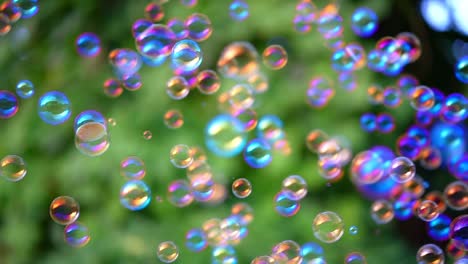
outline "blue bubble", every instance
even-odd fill
[[[227,264],[225,263],[233,264],[237,264],[238,262],[235,249],[232,246],[228,245],[221,245],[214,247],[212,251],[212,264]]]
[[[300,263],[306,264],[310,263],[319,264],[325,264],[326,262],[323,255],[324,255],[324,251],[322,247],[318,244],[313,242],[310,242],[306,243],[301,246],[300,255],[302,258],[302,262]]]
[[[149,20],[145,19],[137,19],[132,25],[132,34],[135,39],[139,34],[141,34],[142,33],[152,25],[153,25],[153,22]]]
[[[99,38],[96,34],[88,32],[86,32],[81,34],[77,37],[75,45],[79,54],[84,57],[95,57],[100,54],[101,50],[101,42]]]
[[[320,32],[325,39],[329,39],[338,37],[342,36],[343,30],[343,21],[342,17],[338,14],[333,12],[323,12],[320,16],[316,22],[318,31]]]
[[[87,123],[93,122],[97,122],[103,124],[101,125],[107,126],[107,122],[105,117],[101,113],[94,110],[87,110],[80,113],[75,117],[74,124],[74,130],[76,131],[78,128]]]
[[[281,216],[290,217],[294,215],[299,211],[301,206],[300,205],[299,201],[297,201],[290,199],[288,195],[283,191],[279,191],[274,198],[274,205],[276,212],[280,214]]]
[[[402,221],[410,219],[413,215],[412,204],[415,202],[409,202],[397,200],[393,204],[394,215],[396,219]]]
[[[463,156],[467,149],[467,132],[465,128],[460,125],[450,124],[442,122],[438,122],[432,126],[430,133],[430,140],[432,145],[440,150],[444,164],[452,164],[458,161]]]
[[[262,139],[254,139],[249,141],[245,147],[244,152],[244,160],[250,167],[255,168],[263,168],[270,164],[272,160],[272,153],[270,144],[266,140]]]
[[[415,120],[416,124],[424,127],[429,126],[433,121],[434,117],[426,111],[417,111],[415,116]]]
[[[124,184],[120,190],[120,201],[123,206],[130,210],[134,211],[141,210],[147,207],[151,200],[151,191],[149,187],[145,182],[138,180],[130,180]]]
[[[170,55],[173,47],[177,38],[175,34],[166,25],[158,24],[153,24],[144,31],[136,36],[136,46],[139,53],[147,57],[154,59],[159,59],[162,57],[166,57]]]
[[[39,98],[38,105],[38,113],[40,118],[45,122],[52,125],[58,125],[63,123],[69,119],[72,113],[71,108],[71,104],[68,98],[64,93],[57,91],[49,91],[44,94]]]
[[[232,157],[237,155],[241,153],[245,146],[247,142],[247,136],[244,130],[242,122],[236,118],[226,114],[222,114],[215,117],[209,121],[205,129],[205,142],[208,149],[217,155],[223,157]]]
[[[378,17],[376,13],[372,9],[364,7],[360,7],[355,10],[352,15],[351,21],[351,25],[352,29],[356,35],[364,38],[372,36],[377,30],[378,26]]]
[[[242,21],[249,17],[249,7],[247,3],[245,1],[241,0],[234,0],[230,3],[229,8],[229,13],[232,18],[237,21]]]
[[[468,56],[463,56],[465,57],[460,58],[455,65],[455,75],[457,79],[461,82],[465,84],[468,84]]]
[[[366,55],[364,50],[362,46],[358,44],[352,44],[347,45],[343,48],[338,49],[333,53],[331,58],[333,70],[334,69],[337,71],[349,71],[361,69],[365,65],[366,59]]]
[[[187,232],[185,237],[186,241],[185,244],[187,248],[191,251],[195,252],[199,252],[202,251],[207,248],[208,245],[207,238],[203,230],[197,228],[193,229],[192,229]]]
[[[13,3],[20,7],[22,11],[22,15],[21,18],[23,19],[27,19],[32,17],[36,15],[39,11],[39,1],[37,0],[12,0]]]
[[[198,43],[192,40],[188,39],[184,39],[177,42],[173,47],[171,55],[172,68],[184,72],[190,72],[195,70],[199,67],[203,60],[203,55],[201,49],[198,44]]]
[[[377,128],[377,116],[374,114],[370,113],[366,113],[360,116],[360,124],[362,129],[367,132],[372,132],[376,130]]]
[[[440,111],[441,117],[445,122],[452,123],[456,123],[463,122],[468,116],[468,99],[461,94],[455,93],[447,96]]]
[[[389,114],[385,113],[382,113],[378,115],[376,120],[377,124],[377,130],[382,133],[388,133],[392,132],[395,128],[395,121],[393,117]]]
[[[128,74],[124,75],[121,77],[121,81],[123,85],[126,89],[130,91],[134,91],[139,90],[142,86],[143,85],[142,82],[141,77],[138,73],[134,73],[132,74]]]
[[[18,82],[16,86],[16,94],[20,97],[24,99],[27,99],[33,96],[35,92],[35,90],[34,86],[32,82],[28,80],[22,80]]]
[[[372,50],[368,53],[367,58],[367,67],[371,70],[376,72],[380,72],[384,70],[386,66],[388,59],[388,58],[382,51],[378,50]]]
[[[428,235],[433,239],[437,241],[445,241],[449,239],[450,237],[450,225],[452,220],[449,216],[442,214],[440,214],[437,218],[427,223],[427,227]]]
[[[416,139],[419,148],[423,148],[429,146],[430,142],[430,138],[429,131],[425,128],[417,125],[413,125],[407,129],[406,134],[408,137]]]
[[[4,90],[0,90],[0,119],[7,119],[12,117],[17,113],[19,108],[18,101],[17,97],[12,93],[8,91]]]
[[[435,88],[431,88],[434,94],[434,104],[430,109],[426,111],[427,113],[433,115],[434,117],[439,116],[440,113],[445,102],[446,101],[445,96],[439,89]]]
[[[188,37],[189,32],[185,25],[184,21],[177,18],[171,18],[167,23],[168,28],[173,31],[177,39],[180,40]]]
[[[354,76],[353,72],[348,71],[344,71],[339,74],[338,81],[339,86],[345,90],[349,91],[353,91],[357,88],[357,84],[355,74]]]
[[[468,154],[464,154],[461,158],[451,164],[449,164],[449,169],[453,176],[454,176],[458,179],[465,182],[468,182]]]
[[[358,232],[358,227],[356,226],[351,226],[349,229],[350,234],[352,235],[356,235]]]
[[[283,139],[285,136],[283,129],[284,126],[282,120],[278,117],[274,115],[264,115],[259,119],[256,127],[257,135],[260,138],[266,139],[270,144],[272,144],[278,140]]]
[[[142,59],[138,53],[132,50],[128,49],[113,49],[109,54],[109,59],[110,63],[114,70],[117,76],[120,78],[124,75],[131,75],[137,72],[141,68],[142,64]]]

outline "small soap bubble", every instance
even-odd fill
[[[171,98],[176,100],[180,100],[184,98],[189,94],[190,90],[189,85],[187,81],[184,77],[180,76],[174,76],[169,79],[169,80],[166,85],[166,92]]]
[[[90,58],[95,57],[99,55],[101,51],[101,42],[98,36],[94,33],[88,32],[86,32],[79,35],[76,40],[75,43],[78,54],[82,56],[82,57],[86,57]]]
[[[214,153],[222,157],[232,157],[241,153],[247,143],[247,136],[244,131],[242,123],[238,119],[226,114],[221,114],[209,121],[205,129],[205,140],[207,148]],[[265,155],[262,155],[258,161],[266,161]],[[256,161],[256,156],[252,156],[252,162]],[[256,144],[251,147],[261,147],[264,145],[258,145]],[[248,154],[257,154],[254,152]],[[257,149],[262,150],[263,148]],[[262,154],[265,154],[263,151]]]
[[[38,105],[38,113],[40,118],[45,122],[52,125],[58,125],[63,123],[69,119],[72,113],[71,108],[71,104],[68,98],[64,93],[57,91],[49,91],[44,94],[39,98]]]
[[[418,263],[419,264],[443,264],[445,263],[445,259],[443,250],[441,248],[434,244],[426,244],[419,248],[419,249],[416,254],[416,259]]]
[[[455,75],[457,79],[461,82],[465,84],[468,84],[468,56],[464,56],[457,61],[455,65]]]
[[[151,200],[151,191],[149,187],[145,182],[138,180],[130,180],[124,184],[120,190],[120,203],[125,207],[130,210],[134,211],[141,210],[147,207]]]
[[[199,42],[203,41],[207,39],[211,36],[213,30],[212,26],[211,21],[208,16],[198,13],[194,13],[187,17],[185,21],[185,26],[188,30],[188,34],[191,39],[195,41]]]
[[[455,260],[456,261],[452,263],[455,264],[468,264],[468,256],[466,256],[466,251],[461,248],[458,248],[456,242],[453,241],[455,240],[449,240],[448,244],[447,244],[445,252],[447,255]]]
[[[378,224],[385,224],[390,222],[394,217],[394,210],[392,204],[387,201],[383,200],[377,200],[376,202],[375,200],[371,206],[371,210],[370,211],[372,219]]]
[[[203,60],[203,55],[202,51],[197,42],[189,39],[185,39],[179,41],[173,46],[171,56],[172,67],[183,72],[188,72],[196,70],[199,67]]]
[[[450,228],[451,218],[446,215],[441,214],[438,217],[427,223],[428,235],[433,239],[437,241],[445,241],[449,239],[450,232]]]
[[[140,34],[150,27],[153,23],[149,20],[145,19],[137,19],[132,25],[132,34],[135,39],[139,34]]]
[[[149,140],[152,139],[153,134],[152,133],[150,130],[145,130],[143,133],[143,137],[145,140]]]
[[[307,23],[311,23],[315,21],[319,13],[319,10],[313,2],[309,0],[300,0],[296,6],[296,14],[303,18]]]
[[[456,181],[449,184],[445,187],[443,195],[447,206],[454,210],[459,211],[466,210],[468,207],[468,185],[465,183],[461,181]]]
[[[247,42],[233,42],[225,47],[220,56],[217,62],[217,68],[219,73],[228,78],[245,79],[259,71],[259,56],[257,51],[251,43]]]
[[[401,88],[390,86],[388,87],[386,87],[383,91],[383,104],[387,107],[392,108],[396,108],[401,105],[402,101],[402,95],[400,89]]]
[[[388,134],[386,133],[391,133],[395,128],[395,120],[392,115],[391,115],[387,113],[381,113],[377,115],[376,124],[377,122],[377,130],[381,133]]]
[[[171,241],[166,241],[161,243],[160,243],[157,248],[157,256],[160,261],[166,263],[171,263],[175,261],[178,258],[179,254],[179,250],[175,243]]]
[[[434,93],[429,87],[420,85],[416,87],[411,90],[410,99],[410,105],[416,110],[420,111],[424,111],[428,110],[432,107],[434,106],[435,101],[435,97]]]
[[[205,94],[209,95],[217,92],[221,86],[221,82],[219,77],[217,73],[215,71],[209,70],[204,70],[200,72],[199,72],[197,76],[197,87],[199,91],[203,94]]]
[[[233,117],[237,118],[238,120],[242,122],[244,129],[245,133],[251,131],[256,128],[258,121],[257,115],[256,111],[251,108],[247,108],[245,109],[234,109],[232,113]]]
[[[270,164],[272,160],[272,153],[270,144],[266,140],[262,139],[253,139],[246,144],[244,151],[244,160],[250,167],[255,168],[263,168]]]
[[[327,78],[319,76],[314,78],[310,81],[309,86],[306,92],[306,97],[307,103],[311,106],[315,108],[321,108],[327,105],[330,100],[332,99],[335,94],[335,90],[333,88],[333,83]]]
[[[91,237],[89,233],[89,230],[87,226],[79,222],[74,222],[72,223],[67,225],[64,230],[64,238],[66,243],[73,247],[74,247],[78,248],[83,247],[88,244],[91,239]]]
[[[360,124],[362,129],[367,132],[374,132],[377,128],[377,117],[375,114],[371,113],[365,113],[361,115],[360,120]]]
[[[229,8],[229,14],[231,17],[233,19],[237,21],[242,21],[248,18],[249,14],[249,7],[247,3],[245,1],[241,0],[234,0],[230,3]]]
[[[422,51],[422,47],[421,42],[418,37],[414,34],[409,32],[402,32],[397,35],[395,39],[397,40],[397,44],[403,52],[402,57],[403,62],[407,63],[416,61],[421,55]]]
[[[159,5],[155,3],[149,3],[145,8],[145,17],[154,23],[157,22],[161,21],[164,17],[164,10],[162,5]]]
[[[376,13],[372,9],[365,7],[361,7],[356,9],[355,9],[352,15],[351,20],[351,27],[354,33],[358,36],[365,38],[372,36],[377,30],[378,26],[378,17]]]
[[[457,248],[464,250],[468,249],[468,239],[466,235],[466,232],[468,228],[468,215],[464,214],[454,219],[450,225],[450,237]]]
[[[363,68],[366,64],[366,59],[367,59],[364,48],[360,44],[352,43],[342,48],[336,49],[332,55],[331,60],[331,64],[333,68],[337,71],[342,71],[342,72],[358,70]]]
[[[191,187],[189,183],[187,181],[183,180],[177,180],[172,182],[168,185],[167,192],[167,198],[170,203],[178,207],[185,207],[189,205],[193,202],[194,198],[194,197],[191,191]]]
[[[189,166],[190,166],[193,161],[192,153],[190,149],[191,148],[186,145],[182,144],[178,144],[178,145],[173,146],[170,151],[170,160],[173,165],[178,168],[185,168]]]
[[[212,170],[208,163],[204,160],[195,160],[188,166],[186,170],[187,178],[192,182],[198,181],[205,182],[206,182],[212,179],[213,175]]]
[[[287,177],[282,181],[282,190],[287,197],[292,200],[297,201],[303,199],[307,194],[307,183],[304,178],[298,175],[291,175]]]
[[[311,28],[312,23],[307,20],[307,18],[300,14],[296,14],[293,19],[294,30],[300,33],[306,33],[310,31],[312,27]]]
[[[220,224],[221,234],[224,238],[225,240],[230,241],[234,241],[240,238],[242,226],[239,221],[239,218],[235,216],[231,216],[222,220],[221,220]]]
[[[59,196],[52,201],[49,208],[49,213],[53,221],[61,225],[68,225],[76,221],[80,214],[80,208],[78,202],[74,198],[67,196]]]
[[[192,146],[191,149],[192,156],[194,160],[194,162],[198,161],[202,162],[207,160],[207,158],[205,150],[199,146]]]
[[[163,117],[165,125],[169,128],[174,129],[181,128],[184,123],[184,119],[182,114],[179,110],[173,109],[171,109],[166,112]]]
[[[242,178],[237,178],[232,184],[232,193],[237,197],[242,199],[247,197],[251,194],[252,190],[252,185],[248,179]]]
[[[110,78],[105,81],[103,86],[104,92],[106,95],[112,98],[114,98],[118,97],[122,94],[124,90],[119,80],[111,78]]]
[[[207,242],[207,238],[203,230],[201,229],[195,228],[188,231],[185,236],[185,244],[187,248],[191,251],[195,252],[199,252],[202,251],[207,248],[208,244]]]
[[[345,256],[344,263],[347,264],[367,264],[367,262],[365,256],[358,252],[351,252]]]
[[[231,209],[231,213],[232,215],[236,215],[240,217],[240,220],[243,225],[247,225],[251,223],[254,217],[252,208],[249,204],[240,202],[242,203],[237,203],[233,205]]]
[[[0,7],[0,13],[7,16],[9,20],[10,23],[14,23],[18,21],[21,18],[22,14],[22,9],[16,4],[10,1],[6,1],[1,4]]]
[[[17,6],[21,8],[22,14],[21,18],[23,19],[27,19],[32,17],[36,15],[39,11],[39,0],[12,0],[12,3],[17,5]]]
[[[285,217],[290,217],[296,215],[299,211],[301,207],[300,203],[297,201],[290,198],[286,195],[284,191],[280,191],[275,195],[274,200],[274,207],[277,213]]]
[[[142,86],[143,85],[142,82],[141,77],[138,73],[134,73],[132,74],[127,74],[122,76],[121,81],[124,87],[129,91],[134,91],[139,90]]]
[[[19,156],[15,155],[7,155],[0,160],[0,176],[9,181],[15,182],[19,181],[23,179],[27,173],[27,169],[26,164],[23,158]]]
[[[378,86],[380,85],[372,84],[374,85],[369,86],[367,90],[367,92],[368,98],[370,103],[376,105],[383,103],[384,97],[383,91],[384,91],[382,87]]]
[[[371,184],[376,182],[380,180],[384,174],[385,170],[382,159],[380,158],[378,154],[372,151],[365,151],[357,154],[353,159],[351,163],[351,173],[352,179],[355,183],[360,184]]]
[[[124,177],[130,180],[140,180],[144,178],[146,174],[146,168],[145,164],[143,160],[136,156],[129,156],[127,157],[121,161],[120,166],[120,174]]]
[[[340,72],[338,79],[338,86],[347,91],[353,91],[357,88],[357,84],[355,74],[354,76],[353,72],[349,72],[343,71],[345,72]]]
[[[315,153],[317,153],[320,146],[323,143],[329,139],[328,135],[323,131],[319,129],[315,129],[311,131],[310,131],[306,138],[306,145],[309,150]]]
[[[254,104],[255,100],[253,90],[251,86],[247,84],[235,84],[228,92],[228,99],[229,103],[233,108],[240,109],[245,109],[250,107]]]
[[[300,245],[295,242],[296,241],[290,240],[286,240],[277,244],[272,248],[272,252],[271,256],[279,263],[285,263],[298,264],[302,262],[301,249]]]
[[[288,60],[288,56],[286,50],[280,45],[278,45],[274,44],[276,45],[271,45],[266,48],[263,52],[262,54],[264,65],[274,70],[277,70],[282,68],[286,65]]]
[[[391,178],[397,182],[401,183],[402,182],[406,182],[410,180],[414,177],[416,172],[416,168],[413,162],[409,159],[405,157],[397,157],[391,161],[390,167],[388,172]]]
[[[113,118],[108,118],[107,122],[112,126],[116,126],[117,124],[116,120]]]
[[[83,154],[88,156],[93,157],[101,155],[106,152],[110,145],[110,140],[106,125],[101,122],[86,122],[81,125],[76,129],[75,134],[75,147]]]
[[[27,99],[34,95],[35,91],[35,90],[34,86],[32,82],[28,80],[22,80],[18,82],[16,86],[16,94],[20,97],[24,99]]]
[[[8,91],[4,90],[0,90],[0,119],[7,119],[12,117],[18,112],[19,108],[19,103],[17,98],[16,95]]]
[[[454,93],[447,96],[440,110],[440,115],[443,120],[448,123],[458,123],[463,121],[468,118],[468,99],[461,94]]]
[[[314,219],[312,225],[312,229],[316,238],[321,241],[325,243],[333,243],[337,241],[341,238],[344,233],[344,224],[342,219],[339,215],[334,212],[329,211],[325,211],[318,214]]]

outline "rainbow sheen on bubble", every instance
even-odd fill
[[[189,72],[195,70],[199,67],[203,60],[203,54],[201,49],[197,42],[189,39],[185,39],[179,41],[173,46],[171,54],[171,60],[173,68],[184,72]]]
[[[99,38],[95,33],[89,32],[84,32],[77,37],[75,43],[78,54],[83,57],[87,57],[90,58],[95,57],[99,55],[101,51],[101,42]]]
[[[31,81],[27,80],[22,80],[18,82],[16,86],[16,94],[20,97],[24,99],[27,99],[33,96],[35,92],[35,88],[33,83]]]
[[[53,125],[58,125],[63,123],[67,121],[70,117],[72,112],[71,109],[71,103],[68,98],[64,93],[57,91],[49,91],[44,94],[39,98],[38,103],[38,113],[40,118],[46,123]]]
[[[317,214],[313,221],[312,226],[313,233],[316,238],[321,241],[325,243],[333,243],[337,241],[341,238],[344,233],[344,224],[342,219],[339,215],[334,212],[328,211]]]
[[[4,90],[0,90],[0,119],[7,119],[12,117],[18,112],[19,108],[19,103],[17,97],[12,93],[8,91]]]
[[[26,164],[24,160],[21,156],[13,155],[7,155],[0,160],[0,176],[7,180],[12,182],[16,182],[21,180],[26,176],[27,172],[27,168]]]
[[[167,263],[171,263],[175,261],[178,257],[179,255],[179,250],[177,246],[174,242],[170,241],[167,241],[160,243],[157,248],[157,252],[156,252],[158,259],[162,262]]]
[[[365,7],[360,7],[355,9],[352,15],[351,20],[351,27],[354,33],[358,36],[365,38],[372,36],[376,32],[378,28],[378,17],[376,13],[372,9]]]
[[[78,203],[74,198],[67,196],[59,196],[52,201],[49,208],[49,213],[52,220],[58,224],[63,225],[69,225],[77,220],[80,214],[80,207]]]
[[[263,168],[267,166],[271,163],[272,159],[271,147],[267,141],[263,139],[253,139],[246,144],[243,155],[245,161],[250,167],[255,168]]]
[[[88,227],[82,223],[78,222],[74,222],[72,223],[67,225],[64,230],[64,239],[66,243],[73,247],[78,248],[83,247],[87,245],[91,239],[90,233]]]
[[[229,115],[222,114],[215,117],[209,121],[205,128],[205,141],[207,148],[215,154],[224,157],[232,157],[237,155],[241,153],[247,143],[247,136],[244,131],[242,124],[239,120]]]
[[[249,14],[249,6],[246,1],[242,0],[232,0],[232,1],[229,5],[229,14],[231,18],[237,21],[243,21],[248,18]]]
[[[274,44],[276,45],[271,45],[269,46],[263,51],[262,56],[265,67],[266,66],[274,70],[277,70],[282,68],[286,66],[288,59],[287,51],[280,45],[278,45]]]
[[[148,185],[144,182],[140,180],[129,180],[121,187],[119,197],[120,195],[120,203],[126,208],[130,210],[135,211],[141,210],[147,207],[151,201],[151,191]]]

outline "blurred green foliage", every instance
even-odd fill
[[[14,153],[25,158],[29,172],[22,181],[15,183],[2,181],[0,187],[0,263],[157,263],[156,247],[161,241],[172,240],[180,247],[180,256],[176,263],[210,263],[210,250],[195,254],[184,247],[184,233],[211,218],[228,216],[232,205],[240,200],[230,195],[224,204],[216,206],[194,204],[187,208],[175,208],[164,199],[169,181],[185,178],[185,171],[173,167],[169,161],[169,149],[177,143],[204,146],[203,131],[207,121],[218,114],[217,95],[234,85],[232,81],[223,79],[221,91],[211,96],[202,95],[195,90],[183,101],[173,101],[165,94],[165,84],[172,74],[168,63],[158,68],[144,67],[141,71],[144,86],[137,92],[125,92],[120,98],[112,99],[105,96],[102,87],[104,80],[113,75],[106,59],[108,52],[115,48],[135,48],[130,32],[132,22],[144,16],[145,1],[123,1],[65,0],[61,1],[40,1],[40,13],[31,19],[18,22],[10,34],[0,40],[1,89],[13,90],[19,79],[30,79],[36,86],[36,95],[28,100],[21,100],[20,111],[12,120],[0,120],[0,156]],[[269,254],[273,245],[283,240],[291,239],[301,243],[315,240],[310,226],[317,212],[333,210],[343,217],[346,227],[345,235],[338,242],[324,246],[328,263],[343,263],[344,255],[353,251],[361,252],[374,264],[414,263],[416,248],[410,248],[397,234],[393,225],[377,226],[369,217],[369,204],[352,186],[347,175],[339,182],[328,187],[318,173],[315,155],[307,151],[304,142],[306,134],[317,127],[332,135],[342,136],[348,139],[355,153],[376,144],[393,147],[396,137],[410,121],[412,114],[408,104],[390,111],[398,121],[396,132],[389,135],[369,135],[360,130],[358,116],[370,109],[365,91],[371,83],[391,84],[395,81],[364,70],[357,73],[358,89],[351,93],[337,88],[335,97],[325,109],[311,109],[305,102],[305,91],[311,77],[321,75],[336,80],[336,74],[330,67],[330,51],[325,48],[321,37],[314,28],[307,35],[293,31],[292,22],[296,1],[268,0],[249,1],[250,17],[244,22],[233,21],[228,15],[229,1],[201,1],[194,9],[185,7],[175,0],[164,5],[165,21],[173,17],[184,18],[194,12],[204,13],[212,19],[213,37],[200,44],[204,54],[203,69],[215,69],[217,59],[225,44],[240,40],[251,41],[260,53],[272,39],[279,39],[285,43],[289,53],[289,64],[280,71],[264,70],[270,81],[270,90],[256,98],[258,115],[275,114],[282,118],[293,152],[288,156],[275,155],[271,165],[263,169],[252,169],[245,165],[241,156],[227,159],[208,153],[208,159],[217,179],[229,188],[234,178],[247,177],[253,184],[253,194],[245,200],[255,209],[255,219],[249,227],[249,236],[236,247],[240,264],[249,263],[256,256]],[[84,110],[95,109],[116,120],[117,125],[110,128],[112,140],[109,150],[102,156],[93,158],[82,155],[74,146],[73,119],[59,126],[46,125],[37,115],[37,98],[48,90],[64,91],[72,101],[73,116]],[[162,196],[162,202],[154,201],[142,212],[131,212],[119,204],[119,189],[125,181],[119,174],[119,162],[128,155],[137,155],[147,163],[147,175],[145,180],[152,188],[153,196]],[[85,248],[72,248],[63,242],[63,228],[50,219],[48,209],[50,202],[58,195],[72,195],[81,205],[80,221],[89,226],[92,240]],[[280,188],[281,180],[291,174],[303,175],[309,185],[309,193],[297,215],[290,218],[282,218],[274,211],[272,199]],[[95,59],[83,59],[75,52],[74,39],[84,31],[96,32],[102,38],[103,52]],[[360,42],[368,50],[374,43],[369,40],[358,40],[351,32],[349,26],[350,14],[358,4],[344,0],[340,11],[345,20],[345,42]],[[173,130],[164,127],[162,116],[170,108],[181,109],[186,122],[181,129]],[[359,2],[373,8],[382,18],[387,15],[388,1],[368,1]],[[146,141],[141,134],[146,130],[153,132],[153,139]],[[354,225],[360,229],[354,237],[346,230]]]

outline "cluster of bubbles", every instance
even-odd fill
[[[28,19],[34,17],[39,11],[39,0],[5,0],[0,6],[0,37],[5,35],[9,33],[14,25],[21,19]]]

